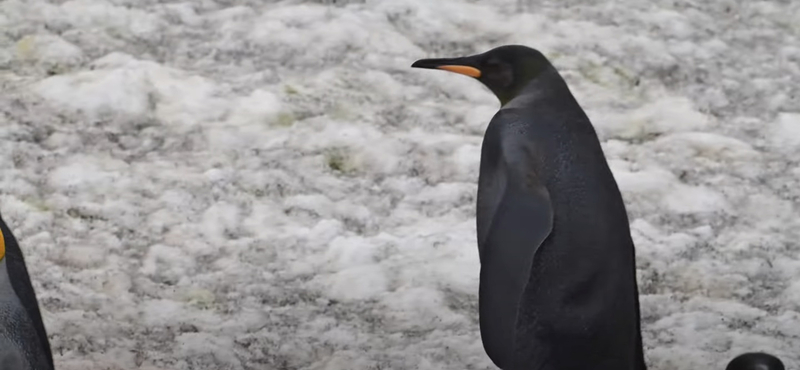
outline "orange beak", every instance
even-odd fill
[[[454,58],[432,59],[425,59],[419,60],[412,64],[412,68],[439,69],[461,74],[475,78],[479,78],[481,75],[481,71],[473,65],[473,60],[468,57],[466,58]]]
[[[465,75],[476,78],[479,78],[481,75],[481,71],[476,68],[468,66],[456,65],[444,65],[436,68],[449,71]]]

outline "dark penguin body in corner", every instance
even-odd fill
[[[51,351],[45,328],[41,316],[36,296],[30,281],[26,265],[17,241],[2,218],[0,218],[0,230],[2,234],[0,249],[0,370],[54,370]]]
[[[742,354],[736,357],[730,362],[726,368],[726,370],[785,370],[784,363],[776,357],[769,354],[756,352],[751,352]]]
[[[487,354],[499,368],[511,370],[646,370],[642,342],[634,246],[624,203],[593,126],[561,76],[541,52],[524,46],[511,45],[496,48],[484,53],[467,57],[418,60],[411,67],[447,70],[476,78],[498,97],[502,106],[487,127],[482,147],[477,204],[477,233],[480,258],[479,318],[482,341]]]

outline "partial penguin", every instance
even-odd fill
[[[36,296],[30,280],[25,262],[17,241],[1,216],[0,219],[0,370],[54,370],[50,346],[45,328],[41,316]]]
[[[756,352],[751,352],[742,354],[736,357],[730,362],[726,368],[726,370],[786,370],[781,360],[774,356],[766,353]]]

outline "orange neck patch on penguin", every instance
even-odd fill
[[[0,260],[4,260],[3,259],[5,256],[5,242],[4,237],[2,231],[0,231]]]

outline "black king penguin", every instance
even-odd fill
[[[484,349],[495,365],[506,370],[642,370],[646,368],[643,353],[634,248],[624,203],[593,126],[561,76],[541,52],[524,46],[509,45],[468,57],[418,60],[411,67],[446,70],[473,77],[490,89],[500,101],[501,107],[487,126],[482,146],[477,199],[477,237],[481,265],[479,289],[479,323]],[[782,370],[770,355],[744,354],[728,370]]]
[[[6,224],[0,217],[0,276],[0,370],[54,370],[50,346],[42,320],[36,296],[30,281],[26,266],[19,245]]]

